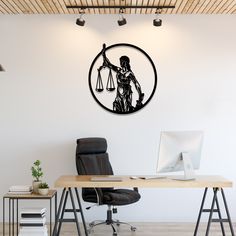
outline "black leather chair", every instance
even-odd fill
[[[96,203],[95,205],[108,205],[107,215],[107,219],[102,221],[94,221],[88,225],[90,226],[89,232],[96,225],[106,224],[111,226],[113,230],[113,235],[117,235],[117,230],[115,225],[126,224],[130,226],[132,231],[136,231],[135,227],[127,223],[112,219],[112,214],[117,212],[116,206],[121,206],[131,204],[137,202],[141,197],[136,187],[134,190],[128,189],[101,188],[82,188],[82,197],[85,202]],[[113,175],[113,171],[110,163],[107,151],[107,144],[106,139],[102,138],[83,138],[77,140],[76,157],[76,164],[77,170],[79,175]],[[90,209],[91,207],[85,208]]]

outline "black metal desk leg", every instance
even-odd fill
[[[60,218],[59,219],[58,234],[59,236],[60,232],[62,223],[64,215],[66,205],[68,196],[68,190],[66,190],[66,195],[65,196],[63,205]]]
[[[203,209],[204,205],[207,192],[208,188],[205,188],[201,204],[198,217],[197,222],[195,227],[194,236],[197,236],[199,224],[200,222],[201,216]]]
[[[9,197],[9,236],[11,236],[11,200]]]
[[[56,216],[54,227],[53,232],[53,236],[57,236],[58,235],[57,232],[57,227],[58,223],[61,210],[62,206],[62,204],[64,197],[66,189],[67,188],[64,188],[62,193],[60,201],[58,210]]]
[[[80,211],[83,224],[85,233],[86,236],[88,236],[88,235],[85,219],[83,214],[82,203],[81,205],[79,194],[77,188],[75,188],[76,195],[79,206]]]
[[[18,224],[19,215],[18,208],[19,210],[18,205],[18,198],[16,199],[17,209],[17,213],[15,214],[17,214],[16,218],[17,217],[16,222],[16,226],[17,228],[16,227],[17,231],[17,236],[18,234],[18,229],[19,231]]]
[[[212,221],[212,217],[214,209],[215,201],[216,201],[217,193],[219,189],[217,188],[213,188],[213,191],[214,193],[211,207],[208,221],[207,228],[205,236],[208,236],[209,234],[210,226]]]
[[[54,202],[55,200],[54,205],[55,214],[54,219],[56,222],[57,208],[57,193],[56,191],[55,196]]]
[[[51,236],[52,234],[52,201],[50,198],[50,234],[49,235]]]
[[[3,197],[3,236],[5,236],[5,197]]]
[[[81,234],[80,230],[79,225],[77,214],[74,200],[73,195],[70,187],[69,190],[69,191],[71,199],[72,206],[75,218],[76,225],[77,227],[78,235],[80,236]]]
[[[232,223],[228,208],[225,196],[223,189],[224,188],[221,188],[221,192],[225,208],[229,224],[232,236],[235,236]]]
[[[221,227],[222,235],[225,236],[225,232],[223,223],[221,214],[220,207],[218,200],[218,198],[216,195],[216,202],[217,210],[219,218],[219,220]]]
[[[15,213],[14,204],[14,199],[12,199],[12,228],[13,236],[14,236],[14,227],[15,229],[14,222],[14,211]]]

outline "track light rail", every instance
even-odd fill
[[[115,9],[158,9],[156,10],[160,9],[171,8],[175,8],[175,6],[174,5],[166,6],[153,6],[155,5],[149,6],[143,6],[145,5],[139,6],[135,6],[129,5],[131,6],[123,5],[117,5],[113,6],[105,5],[104,6],[100,5],[94,5],[96,6],[88,5],[68,5],[65,7],[69,9],[74,8],[78,8],[82,10],[89,9],[108,9],[106,8]]]

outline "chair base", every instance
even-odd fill
[[[112,213],[111,206],[108,206],[107,215],[107,219],[105,221],[101,220],[97,220],[90,223],[89,226],[88,232],[91,233],[92,229],[96,226],[101,225],[110,225],[112,228],[113,232],[113,236],[117,236],[118,234],[116,225],[117,226],[119,227],[122,223],[122,225],[126,225],[130,226],[131,231],[136,231],[136,227],[135,227],[130,224],[126,222],[124,222],[117,220],[113,220],[112,217]]]

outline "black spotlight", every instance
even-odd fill
[[[162,20],[160,19],[154,19],[153,21],[153,25],[158,27],[159,26],[163,25],[162,24]]]
[[[162,25],[162,21],[163,20],[159,19],[159,14],[161,14],[161,9],[156,9],[155,16],[156,14],[156,17],[153,21],[153,25],[157,27],[161,26]]]
[[[0,63],[0,71],[5,71],[3,67],[2,67]]]
[[[83,18],[79,18],[76,20],[76,24],[80,26],[84,26],[85,24],[85,20],[81,19]]]
[[[81,13],[79,18],[77,18],[76,23],[76,24],[80,26],[84,26],[85,25],[85,21],[82,17],[84,13]]]
[[[127,22],[125,18],[123,16],[122,19],[120,19],[117,21],[119,26],[122,26],[126,24]]]
[[[119,10],[119,13],[120,19],[117,21],[119,26],[123,26],[123,25],[127,24],[127,22],[123,15],[124,12],[122,8]]]

